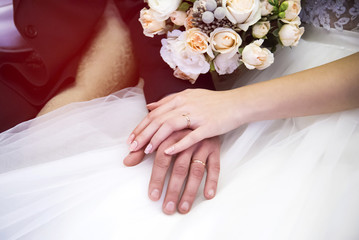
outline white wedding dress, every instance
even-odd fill
[[[221,150],[221,173],[216,198],[206,201],[201,190],[190,213],[185,215],[177,214],[168,216],[161,212],[162,201],[152,202],[147,198],[147,189],[152,167],[153,155],[148,156],[144,162],[133,168],[124,167],[122,161],[129,151],[125,141],[131,131],[147,112],[142,89],[138,87],[122,90],[108,97],[80,103],[74,103],[35,119],[21,124],[0,135],[0,239],[34,239],[38,240],[93,239],[250,239],[347,240],[359,240],[359,109],[331,114],[316,116],[251,123],[224,135]],[[359,48],[359,32],[330,30],[307,26],[305,34],[298,47],[281,49],[275,55],[275,64],[263,71],[248,71],[237,80],[237,85],[243,78],[252,82],[266,80],[323,64],[357,52]],[[328,7],[320,12],[311,11],[313,3],[307,3],[306,9],[313,12],[304,17],[314,24],[324,26],[326,13],[334,11]],[[347,9],[342,13],[352,17],[351,22],[358,18],[358,1],[353,8]],[[323,1],[314,1],[323,7]]]

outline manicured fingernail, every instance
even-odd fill
[[[166,211],[170,212],[174,212],[175,210],[175,203],[171,201],[167,203],[165,209]]]
[[[135,135],[133,134],[131,134],[128,139],[127,142],[127,144],[131,144],[135,137]]]
[[[152,200],[158,200],[160,196],[160,193],[158,189],[154,189],[151,193],[150,195]]]
[[[152,148],[152,144],[150,144],[152,143],[148,144],[144,151],[145,154],[149,154],[151,152]]]
[[[171,147],[167,149],[164,151],[166,154],[170,154],[174,151],[175,147],[173,146],[171,146]]]
[[[136,148],[138,144],[137,145],[137,141],[133,141],[130,146],[130,151],[134,151]]]
[[[208,191],[208,196],[212,198],[213,196],[214,198],[214,190],[212,189]]]
[[[182,203],[181,208],[183,211],[187,212],[189,209],[189,203],[186,201]]]

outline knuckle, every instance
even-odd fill
[[[194,190],[196,189],[191,189],[193,188],[189,189],[186,191],[187,198],[192,199],[194,199],[196,197],[196,193],[198,193]]]
[[[187,167],[183,165],[177,165],[179,166],[175,166],[173,170],[173,174],[181,177],[186,177],[188,173],[188,167]]]
[[[161,186],[163,181],[162,178],[161,178],[158,176],[152,176],[151,181],[151,183],[150,184],[154,186]]]
[[[159,158],[155,160],[154,163],[154,167],[156,167],[162,169],[167,169],[169,167],[170,163],[167,159],[163,158]]]
[[[218,181],[216,180],[218,179],[212,177],[207,179],[207,183],[213,186],[217,186]]]
[[[209,166],[211,171],[216,174],[219,174],[221,167],[220,169],[220,164],[218,163],[214,163],[216,164],[211,164],[213,165]]]
[[[168,131],[168,130],[172,130],[174,128],[174,124],[170,121],[165,121],[162,126],[164,129]]]
[[[202,179],[204,172],[203,166],[193,166],[191,172],[192,176],[197,179],[200,180]]]
[[[155,119],[156,115],[155,117],[155,112],[152,111],[148,113],[146,117],[147,119],[147,121],[153,121],[151,120]]]

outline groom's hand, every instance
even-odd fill
[[[183,130],[174,133],[169,137],[159,146],[154,162],[151,178],[149,185],[149,199],[156,201],[160,199],[163,190],[166,174],[171,169],[170,166],[173,161],[173,166],[165,197],[163,204],[163,211],[167,214],[174,214],[177,208],[180,213],[187,213],[191,208],[196,196],[200,184],[204,175],[205,169],[207,169],[207,175],[205,183],[204,192],[205,198],[210,199],[214,197],[216,192],[220,168],[220,142],[218,137],[203,140],[190,148],[174,156],[171,156],[164,153],[164,150],[188,134],[191,130]],[[142,149],[135,152],[131,152],[124,160],[124,164],[128,166],[133,166],[139,164],[143,159],[145,155]],[[185,188],[181,196],[183,186]]]

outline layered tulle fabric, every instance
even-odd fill
[[[359,239],[358,223],[359,219],[359,109],[331,114],[299,118],[257,122],[246,125],[222,137],[221,158],[221,172],[217,195],[213,200],[205,200],[201,189],[190,213],[186,215],[176,214],[168,216],[161,212],[162,199],[158,202],[151,202],[147,196],[147,188],[152,166],[153,155],[147,156],[144,162],[133,168],[124,167],[121,160],[129,153],[125,141],[131,131],[147,112],[142,91],[140,87],[123,90],[108,97],[87,102],[71,104],[39,118],[22,124],[0,135],[0,239],[206,239],[314,239]],[[276,54],[275,63],[265,71],[253,71],[245,73],[235,84],[240,84],[243,78],[250,83],[265,80],[320,65],[356,52],[358,35],[330,32],[308,29],[305,37],[298,47],[290,49],[282,49]]]

